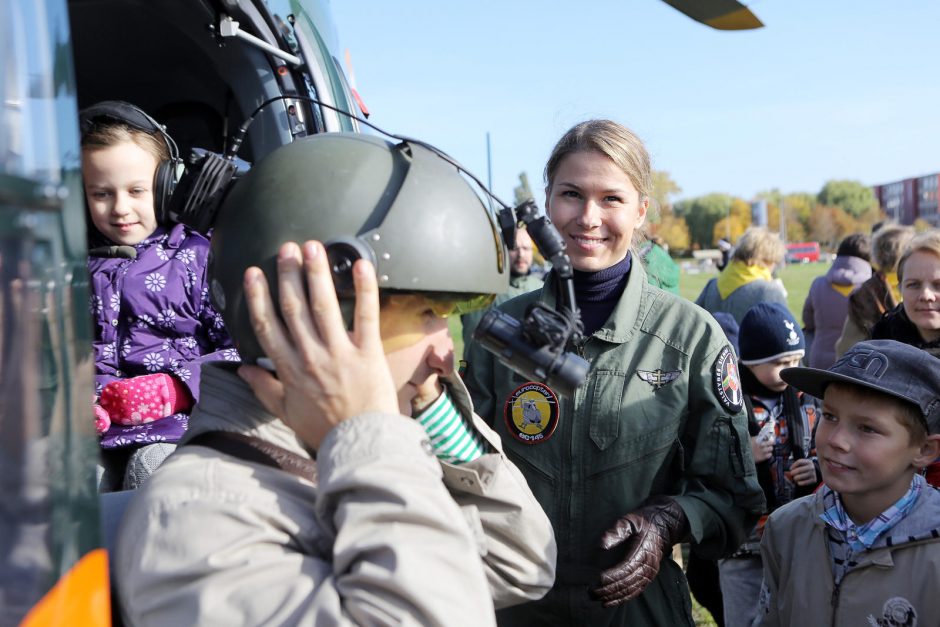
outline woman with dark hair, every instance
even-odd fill
[[[838,247],[836,259],[826,274],[814,280],[804,303],[802,317],[808,348],[808,367],[827,369],[836,361],[836,343],[842,331],[848,312],[850,293],[871,277],[872,270],[870,264],[871,244],[869,236],[859,233],[854,233],[844,238]]]

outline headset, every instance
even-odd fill
[[[153,193],[155,216],[159,224],[168,224],[172,218],[169,213],[170,202],[184,167],[177,145],[161,124],[137,106],[126,102],[113,100],[100,102],[79,111],[80,131],[83,137],[95,128],[96,121],[104,119],[123,123],[137,130],[162,137],[168,149],[170,159],[159,162],[155,173]]]

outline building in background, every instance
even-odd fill
[[[940,182],[940,173],[933,173],[925,176],[906,179],[881,185],[877,185],[872,188],[882,210],[886,213],[888,218],[907,225],[913,224],[915,220],[922,219],[935,227],[940,226],[940,213],[938,213],[938,182]]]

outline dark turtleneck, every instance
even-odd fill
[[[623,260],[608,268],[593,272],[574,270],[574,285],[576,301],[579,308],[585,336],[589,336],[602,327],[609,317],[619,300],[627,283],[631,266],[631,255],[629,252]]]

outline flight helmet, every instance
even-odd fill
[[[222,203],[213,233],[208,271],[211,298],[246,363],[264,356],[251,328],[243,290],[243,274],[250,265],[262,268],[277,301],[276,258],[282,242],[316,239],[325,244],[347,324],[353,307],[352,262],[361,257],[375,264],[379,287],[384,292],[423,293],[430,297],[465,304],[464,310],[490,302],[493,296],[509,289],[506,251],[491,213],[457,168],[428,147],[412,141],[390,142],[374,136],[355,133],[320,133],[277,148],[237,181]]]

